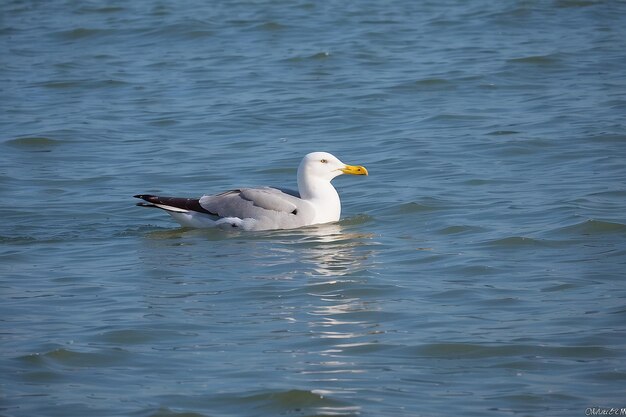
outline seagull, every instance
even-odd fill
[[[336,177],[342,174],[357,175],[368,175],[367,169],[362,166],[345,164],[332,154],[325,152],[313,152],[306,155],[300,163],[297,174],[298,191],[282,188],[266,187],[234,189],[214,195],[205,195],[199,198],[188,198],[168,197],[145,194],[133,196],[145,201],[137,204],[138,206],[164,209],[183,227],[202,228],[218,227],[223,228],[237,228],[248,231],[288,229],[338,221],[341,213],[341,204],[339,196],[331,182]]]

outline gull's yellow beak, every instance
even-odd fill
[[[344,174],[357,175],[368,175],[368,172],[366,168],[362,166],[355,166],[347,165],[341,170]]]

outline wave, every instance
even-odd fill
[[[489,345],[466,343],[432,343],[410,348],[411,354],[418,357],[428,357],[454,359],[465,358],[482,358],[505,357],[519,356],[526,357],[531,356],[535,357],[554,358],[587,359],[585,358],[605,358],[617,356],[615,352],[608,348],[600,346],[542,346],[523,344]]]
[[[560,234],[592,235],[600,235],[620,233],[626,233],[626,225],[621,223],[615,222],[591,219],[589,219],[577,224],[556,229],[554,232]]]
[[[440,210],[445,208],[444,203],[435,199],[427,199],[427,201],[421,202],[413,202],[403,203],[398,205],[394,207],[394,214],[405,214],[427,212],[435,211]]]
[[[43,148],[48,148],[60,145],[65,142],[64,141],[47,137],[39,136],[26,136],[28,137],[23,137],[11,139],[4,142],[4,144],[17,148],[28,149],[40,150]]]
[[[169,407],[146,410],[150,416],[193,417],[206,415],[189,410],[190,407],[198,406],[204,409],[215,407],[217,403],[220,408],[232,410],[232,415],[282,415],[315,416],[355,416],[360,415],[361,407],[345,400],[340,400],[336,398],[335,392],[327,390],[311,390],[292,388],[294,389],[265,390],[254,393],[228,393],[213,397],[195,397],[187,395],[170,395],[160,398],[168,403]],[[170,407],[185,411],[173,412]]]
[[[16,359],[37,366],[46,366],[56,365],[76,367],[106,367],[122,363],[130,356],[127,351],[118,348],[89,352],[82,352],[71,350],[64,348],[57,348],[41,354],[37,353],[20,356]]]
[[[562,56],[559,56],[559,54],[549,54],[545,55],[536,55],[518,58],[510,59],[506,62],[516,64],[525,64],[541,66],[550,66],[558,64],[562,61]]]
[[[521,236],[512,236],[488,241],[487,244],[491,246],[510,248],[515,247],[528,247],[543,246],[547,244],[547,241]]]

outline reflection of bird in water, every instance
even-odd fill
[[[377,286],[370,283],[368,278],[371,274],[371,257],[376,254],[370,242],[373,235],[346,232],[340,223],[320,226],[314,230],[307,230],[307,235],[298,242],[300,257],[313,266],[306,286],[307,294],[310,300],[307,313],[309,317],[307,325],[313,339],[308,351],[317,351],[321,360],[317,363],[309,363],[303,372],[309,374],[318,374],[321,380],[337,381],[349,379],[367,370],[357,368],[354,362],[344,359],[346,351],[354,348],[367,349],[378,344],[378,336],[381,332],[379,323],[374,320],[380,312],[380,307],[371,294],[375,294]]]
[[[299,251],[302,260],[313,267],[312,271],[306,274],[312,276],[339,277],[358,272],[371,253],[369,249],[364,250],[367,242],[372,238],[372,234],[345,232],[343,226],[338,223],[332,223],[309,228],[301,231],[304,235],[297,243],[300,247]]]

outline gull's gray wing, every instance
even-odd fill
[[[261,188],[242,188],[215,195],[203,196],[199,201],[202,208],[221,217],[235,217],[241,219],[254,219],[265,224],[269,227],[284,228],[298,227],[310,223],[315,215],[313,206],[309,203],[292,194],[292,191],[284,192],[278,189],[269,187]]]

